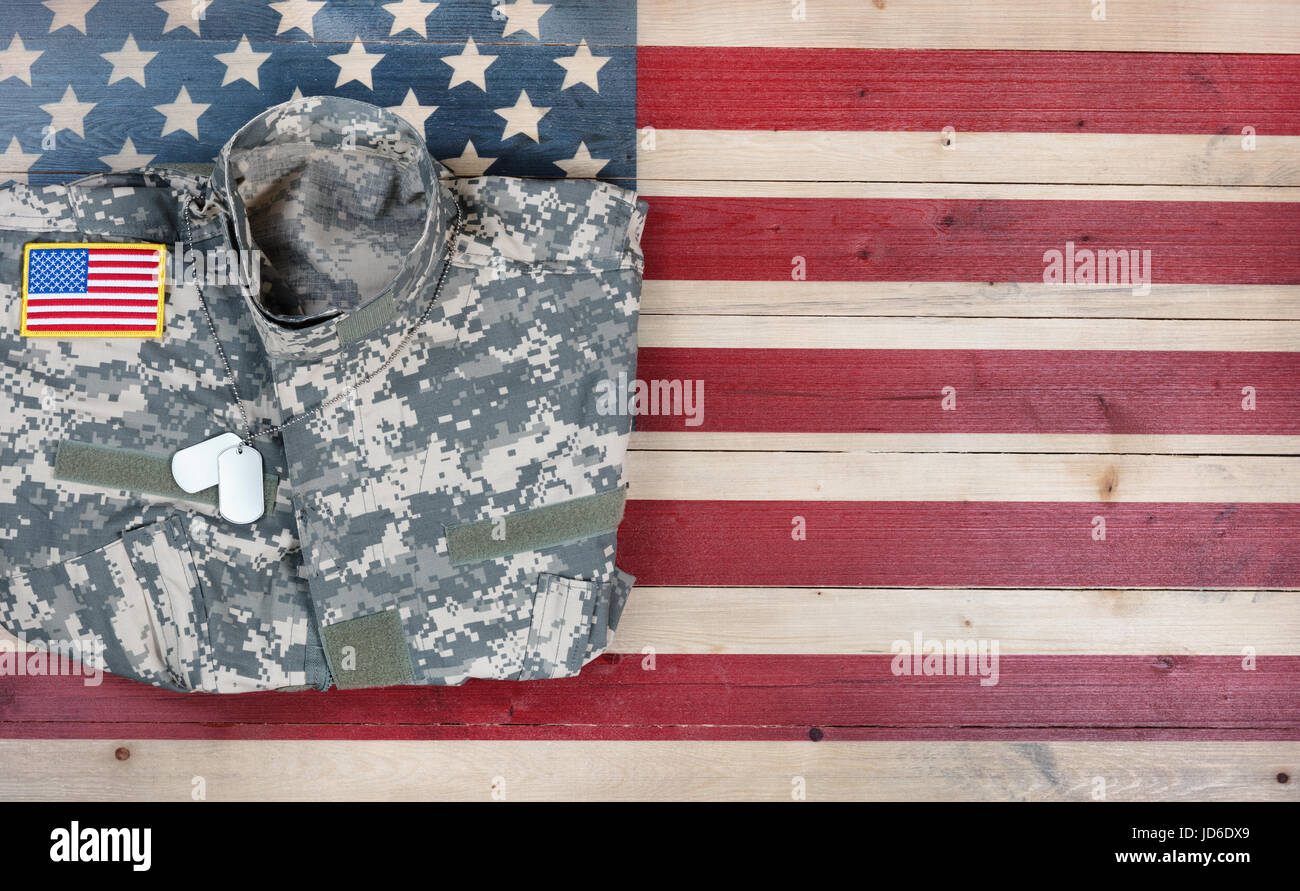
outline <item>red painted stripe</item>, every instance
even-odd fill
[[[49,332],[94,332],[101,331],[122,332],[151,332],[156,329],[156,324],[144,325],[91,324],[73,325],[55,325],[33,324],[30,320],[25,327],[30,331]]]
[[[680,397],[661,404],[661,413],[675,409],[679,414],[638,415],[635,428],[646,431],[779,432],[1226,434],[1300,434],[1300,352],[1047,351],[1021,350],[870,350],[641,348],[637,360],[637,377],[644,381],[701,381],[704,395],[699,425],[690,427]],[[956,387],[958,411],[940,410],[941,389]],[[1257,410],[1242,411],[1242,389],[1256,387]]]
[[[101,317],[107,320],[113,320],[139,322],[146,321],[150,323],[147,327],[152,327],[157,318],[157,312],[120,312],[116,313],[105,314]],[[40,320],[59,318],[82,318],[96,315],[90,312],[41,310],[33,312],[29,308],[28,316],[30,328],[32,319],[37,316]]]
[[[90,689],[73,677],[0,677],[0,737],[284,738],[746,739],[1197,739],[1300,739],[1300,656],[1262,656],[1253,671],[1243,671],[1239,657],[1135,656],[1001,656],[996,686],[981,686],[973,676],[898,676],[891,671],[892,656],[657,656],[651,671],[638,656],[603,656],[575,678],[539,683],[472,681],[459,688],[434,687],[221,696],[173,694],[113,677]],[[898,638],[909,641],[918,629],[899,628]]]
[[[87,289],[88,293],[113,294],[121,294],[128,295],[132,294],[157,296],[158,292],[158,287],[147,288],[129,287],[92,286]]]
[[[618,534],[618,564],[644,585],[960,587],[1018,587],[1300,588],[1300,504],[767,501],[630,501]],[[1105,517],[1107,540],[1095,542],[1091,535],[1094,516]],[[794,517],[805,518],[807,540],[791,539]]]
[[[150,298],[101,298],[83,297],[72,295],[65,295],[57,297],[30,295],[28,301],[28,306],[34,309],[67,305],[150,307],[156,306],[157,299],[156,293]]]
[[[948,125],[960,131],[1240,134],[1247,124],[1262,134],[1300,134],[1300,59],[1292,55],[982,51],[903,49],[832,49],[732,47],[697,48],[644,46],[637,49],[637,125],[677,129],[871,131],[921,130],[938,132]]]
[[[1046,250],[1064,251],[1068,240],[1079,250],[1150,250],[1154,283],[1247,284],[1300,284],[1300,203],[907,199],[858,199],[650,197],[652,220],[643,237],[647,279],[672,279],[790,281],[795,257],[804,257],[807,279],[823,281],[1043,281]]]

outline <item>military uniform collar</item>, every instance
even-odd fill
[[[356,149],[414,165],[424,190],[424,230],[390,282],[376,293],[366,294],[353,308],[282,316],[266,308],[260,294],[246,290],[244,295],[261,338],[272,358],[307,361],[319,359],[350,343],[403,330],[423,311],[424,283],[437,274],[437,266],[447,246],[448,233],[457,216],[456,199],[451,189],[439,180],[447,169],[429,154],[422,136],[402,117],[368,103],[336,97],[308,97],[274,106],[251,120],[232,136],[218,157],[211,180],[216,199],[226,207],[235,249],[258,252],[239,180],[238,159],[246,152],[279,145],[317,148],[345,153]]]

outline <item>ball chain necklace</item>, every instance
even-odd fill
[[[227,432],[181,450],[172,457],[173,478],[181,489],[192,494],[215,485],[218,489],[217,510],[226,521],[237,524],[252,524],[265,514],[262,456],[252,445],[257,438],[271,436],[310,418],[322,415],[326,409],[354,395],[358,390],[384,373],[411,342],[437,302],[450,267],[451,251],[462,229],[463,221],[460,202],[456,200],[457,217],[443,251],[440,270],[431,298],[420,316],[379,366],[346,389],[327,398],[311,409],[292,416],[279,424],[254,433],[226,352],[217,333],[216,326],[201,285],[196,279],[195,285],[213,339],[225,370],[229,387],[242,417],[245,435]],[[183,210],[187,250],[194,250],[188,203]]]

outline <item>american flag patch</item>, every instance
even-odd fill
[[[26,336],[91,337],[160,337],[163,325],[164,276],[166,247],[154,244],[76,243],[38,243],[27,245],[24,252],[21,333]]]

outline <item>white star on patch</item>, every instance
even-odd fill
[[[142,86],[147,86],[145,76],[145,68],[158,52],[141,51],[132,35],[129,33],[122,49],[118,51],[100,54],[113,65],[113,70],[108,81],[109,85],[122,80],[133,80]]]
[[[181,131],[189,133],[198,139],[198,119],[211,105],[196,103],[191,100],[185,86],[181,86],[179,93],[173,102],[156,105],[155,109],[167,117],[160,136],[165,136],[172,132]]]
[[[51,132],[56,133],[61,130],[67,129],[84,139],[84,119],[97,103],[80,102],[71,86],[68,86],[59,102],[43,104],[39,106],[51,116]]]
[[[214,58],[227,67],[221,87],[242,79],[247,81],[260,91],[258,68],[271,56],[270,52],[261,53],[253,51],[246,35],[243,35],[235,50],[225,53],[214,54]]]
[[[0,82],[10,77],[16,77],[31,86],[31,68],[34,62],[42,55],[42,51],[33,50],[27,51],[19,35],[15,33],[7,48],[0,52]]]
[[[335,86],[336,88],[354,80],[373,90],[372,70],[386,55],[381,53],[367,53],[359,37],[357,36],[347,53],[329,55],[328,59],[339,67],[340,71]]]
[[[440,61],[454,68],[448,90],[462,83],[473,83],[485,92],[487,91],[485,79],[486,70],[499,58],[493,55],[481,55],[472,37],[469,37],[462,53],[456,56],[445,56]]]
[[[519,97],[514,107],[498,108],[493,111],[507,121],[503,131],[502,142],[515,134],[523,134],[535,142],[539,142],[538,126],[542,118],[549,112],[551,107],[542,107],[534,106],[525,91],[521,90]]]

